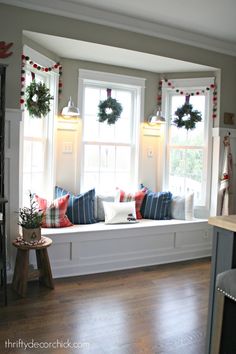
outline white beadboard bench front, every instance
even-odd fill
[[[175,220],[151,220],[143,219],[138,223],[132,224],[106,225],[102,222],[94,224],[84,225],[76,225],[66,228],[49,229],[43,228],[42,235],[50,237],[53,242],[52,246],[48,249],[53,275],[55,277],[64,277],[97,273],[160,264],[206,257],[211,255],[211,250],[212,228],[207,222],[207,220],[196,219],[191,221]]]

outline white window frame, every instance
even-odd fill
[[[20,170],[22,171],[21,175],[20,184],[20,205],[22,205],[23,199],[23,194],[22,196],[23,188],[23,148],[24,140],[33,141],[43,141],[44,145],[44,189],[45,191],[43,196],[49,198],[47,199],[52,199],[54,194],[55,179],[55,145],[56,129],[55,118],[58,112],[57,110],[58,104],[58,88],[59,74],[54,71],[46,73],[40,71],[40,75],[44,76],[48,79],[50,90],[53,91],[53,95],[54,99],[50,104],[50,111],[47,117],[41,118],[44,119],[44,136],[42,139],[33,137],[24,137],[24,119],[22,120],[21,135],[20,158]],[[39,65],[44,67],[48,67],[53,66],[56,62],[48,58],[40,53],[29,47],[25,45],[23,49],[25,55],[27,55],[35,62]],[[38,70],[33,68],[30,64],[26,62],[25,69],[35,73],[35,74],[39,74]],[[24,117],[24,111],[23,114]]]
[[[84,114],[84,109],[85,91],[86,85],[92,85],[107,88],[107,87],[111,88],[129,89],[133,92],[134,98],[134,110],[133,115],[135,118],[133,122],[134,123],[133,138],[132,144],[127,144],[132,146],[132,154],[135,158],[132,159],[132,165],[131,169],[132,173],[132,184],[134,189],[136,189],[138,185],[139,177],[140,155],[139,144],[140,146],[140,125],[141,119],[144,115],[144,106],[145,80],[144,78],[131,77],[129,76],[103,72],[81,69],[79,69],[79,87],[78,100],[81,111],[82,122],[81,145],[80,153],[78,155],[81,173],[77,177],[80,182],[80,191],[84,191],[84,185],[83,181],[84,171],[84,145],[88,142],[83,140],[84,132],[83,118]],[[126,144],[118,143],[115,145],[119,146],[126,145]],[[109,143],[104,142],[104,145],[109,145]],[[88,143],[93,144],[92,140]],[[102,145],[103,143],[98,143]],[[93,143],[97,144],[98,142]]]
[[[177,94],[175,89],[186,91],[187,90],[193,90],[194,92],[204,90],[206,98],[205,103],[205,116],[204,139],[205,152],[204,153],[204,175],[203,180],[205,184],[205,200],[203,205],[195,205],[196,216],[207,217],[210,209],[211,191],[212,157],[212,130],[213,126],[212,111],[213,108],[212,103],[213,97],[212,90],[206,90],[206,88],[215,83],[215,78],[207,78],[178,79],[172,79],[170,80],[175,88],[176,89],[170,88],[166,82],[163,82],[162,89],[162,109],[167,122],[166,124],[164,142],[165,146],[162,157],[162,167],[163,175],[160,176],[162,188],[164,190],[168,190],[169,176],[169,130],[171,122],[170,111],[170,104],[169,104],[171,97]]]

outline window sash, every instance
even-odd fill
[[[162,178],[163,189],[169,189],[170,163],[170,156],[171,150],[176,149],[203,150],[202,191],[202,197],[200,202],[196,205],[196,209],[202,208],[207,212],[208,209],[209,211],[210,201],[211,166],[211,135],[212,121],[211,117],[212,107],[212,95],[211,91],[205,91],[205,108],[204,131],[204,144],[199,146],[193,145],[179,145],[171,144],[170,137],[171,121],[167,120],[165,131],[165,148],[163,152],[162,162],[164,173]],[[201,79],[172,80],[175,87],[186,91],[187,87],[189,91],[194,90],[200,90],[215,82],[213,78],[204,78]],[[163,111],[166,117],[171,117],[171,101],[173,96],[177,96],[179,94],[167,87],[164,82],[162,93]]]
[[[135,87],[127,83],[123,84],[122,81],[123,75],[116,75],[105,73],[106,81],[101,78],[100,73],[94,71],[93,79],[89,78],[90,77],[86,70],[81,70],[80,73],[79,85],[80,99],[82,103],[81,110],[83,119],[82,140],[82,146],[80,154],[81,168],[80,180],[81,192],[86,190],[84,180],[85,170],[84,151],[87,144],[100,146],[129,147],[131,151],[130,178],[130,185],[133,189],[138,183],[138,172],[139,150],[139,123],[141,114],[143,107],[143,96],[144,90],[143,86]],[[129,141],[123,141],[119,140],[113,141],[109,140],[105,141],[100,139],[89,139],[84,136],[84,116],[86,120],[84,108],[85,94],[85,89],[89,87],[110,88],[113,90],[128,91],[131,93],[131,106],[130,133],[130,137]],[[118,76],[118,81],[116,84],[116,79]],[[139,79],[143,82],[145,80]],[[95,80],[97,76],[98,80]],[[87,74],[88,78],[86,78]]]
[[[26,176],[32,179],[35,174],[40,174],[39,180],[42,181],[42,197],[52,198],[54,189],[55,180],[54,173],[55,175],[54,162],[54,143],[55,133],[54,118],[57,111],[57,96],[58,78],[58,74],[53,72],[49,73],[38,72],[31,66],[26,63],[25,70],[29,72],[33,72],[42,79],[43,82],[45,82],[52,92],[54,99],[51,103],[51,109],[47,117],[42,118],[42,136],[37,136],[33,134],[31,135],[29,129],[24,136],[24,120],[23,118],[22,141],[22,153],[21,162],[22,178],[21,182],[22,186],[20,196],[21,205],[25,205],[27,197],[26,196],[27,191],[23,190],[25,187]],[[41,157],[43,162],[42,167],[43,171],[33,171],[29,172],[24,170],[24,144],[27,142],[37,143],[42,143],[42,155]],[[43,66],[51,66],[51,61],[47,62],[46,60]],[[32,58],[34,53],[29,50],[29,54]],[[28,114],[26,110],[23,115]],[[34,119],[30,117],[26,119]],[[31,177],[28,176],[31,172]],[[38,192],[35,190],[31,192]],[[26,50],[27,54],[28,46]]]

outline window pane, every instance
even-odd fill
[[[132,102],[131,97],[132,99],[131,93],[130,91],[126,91],[122,90],[123,91],[117,90],[116,93],[116,97],[117,101],[121,104],[123,109],[121,114],[121,118],[127,119],[131,116],[132,112]]]
[[[203,167],[203,150],[197,149],[171,149],[170,158],[170,171],[169,182],[170,190],[176,195],[182,195],[190,192],[194,192],[195,196],[195,201],[202,199],[202,185],[203,177],[202,179]]]
[[[84,182],[83,180],[84,189],[85,191],[89,190],[93,188],[96,188],[96,191],[99,184],[99,174],[94,172],[85,172],[84,175]]]
[[[132,139],[131,134],[131,118],[129,117],[120,117],[116,123],[115,130],[115,141],[117,142],[128,143]]]
[[[85,115],[83,120],[84,128],[83,140],[88,141],[98,141],[99,135],[99,124],[97,116],[87,115]]]
[[[116,159],[116,170],[120,172],[126,172],[130,171],[131,160],[131,149],[132,148],[128,147],[119,146],[118,148],[117,146]]]
[[[113,193],[116,187],[115,182],[115,172],[110,172],[104,173],[106,172],[101,172],[100,177],[100,186],[99,191],[100,189],[101,193],[108,194]]]
[[[128,90],[122,90],[112,89],[112,98],[117,99],[119,103],[121,103],[123,110],[121,116],[115,124],[109,125],[108,126],[107,122],[99,123],[97,115],[98,113],[98,106],[99,102],[105,100],[107,97],[107,91],[105,88],[89,87],[85,87],[85,94],[84,119],[83,123],[84,125],[84,140],[88,141],[121,142],[129,142],[131,138],[131,128],[132,116],[133,108],[132,110],[133,97],[132,93]]]
[[[99,168],[99,146],[95,145],[85,145],[84,148],[85,149],[84,154],[84,168],[86,172],[90,171],[98,172]]]
[[[123,173],[117,172],[116,177],[116,187],[118,187],[125,190],[129,191],[133,190],[133,186],[131,181],[130,180],[130,174],[128,173]]]
[[[114,173],[115,167],[115,146],[101,146],[101,171],[113,171]]]
[[[101,122],[103,123],[99,123],[99,140],[105,142],[114,142],[115,136],[115,124],[110,125],[105,122]]]
[[[24,143],[23,176],[23,202],[26,202],[26,205],[28,205],[28,191],[35,192],[42,195],[44,187],[44,143],[42,142],[33,141],[25,140]]]
[[[171,126],[170,139],[170,145],[178,145],[203,146],[204,142],[204,130],[205,108],[205,96],[201,95],[197,96],[190,96],[190,104],[192,104],[194,110],[199,110],[202,114],[202,121],[197,123],[195,129],[191,130],[187,130],[183,128],[178,128],[174,125]],[[171,112],[172,118],[173,120],[175,116],[175,111],[184,104],[185,100],[184,96],[172,96],[172,108]]]
[[[24,170],[25,172],[29,172],[33,171],[36,172],[43,171],[44,167],[44,145],[42,142],[28,141],[26,140],[24,143]]]
[[[44,169],[44,146],[43,142],[32,142],[32,158],[31,162],[32,166],[32,172],[42,172]]]
[[[24,114],[24,136],[37,137],[35,138],[42,137],[43,133],[44,123],[43,119],[34,118],[29,116],[28,112],[25,109]]]
[[[24,111],[24,136],[39,137],[41,137],[43,133],[44,123],[44,119],[40,119],[33,117],[30,116],[26,108]],[[31,84],[32,80],[31,73],[28,71],[26,71],[25,81],[26,87]],[[40,75],[39,76],[36,72],[35,77],[36,82],[45,82],[45,78]]]
[[[97,107],[99,103],[100,99],[100,90],[99,88],[91,87],[86,87],[85,90],[85,106],[84,108],[87,115],[90,115],[97,116]]]

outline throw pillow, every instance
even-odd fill
[[[155,193],[151,192],[147,194],[146,199],[145,207],[143,211],[143,218],[158,220],[169,220],[171,217],[171,204],[172,196],[171,192],[161,192]]]
[[[116,224],[131,223],[135,223],[137,222],[136,217],[135,205],[135,201],[131,201],[133,202],[126,202],[122,203],[118,202],[103,202],[104,209],[105,213],[105,224]]]
[[[140,210],[142,216],[143,218],[145,208],[146,206],[147,195],[150,193],[152,193],[152,190],[144,185],[142,182],[140,185],[140,189],[145,190],[146,192],[146,193],[143,200]]]
[[[131,193],[127,193],[122,190],[120,190],[120,202],[126,202],[135,201],[136,214],[137,218],[138,219],[142,219],[141,211],[140,211],[142,203],[146,194],[146,189],[142,189],[133,194]]]
[[[72,226],[72,224],[66,215],[66,211],[68,206],[69,196],[68,194],[64,196],[59,198],[58,198],[51,202],[49,202],[45,199],[40,197],[37,195],[35,195],[35,198],[39,206],[39,209],[43,211],[44,215],[43,218],[42,227],[47,228],[55,228]]]
[[[95,218],[94,212],[95,194],[95,189],[93,189],[87,192],[77,195],[75,195],[71,193],[60,187],[56,186],[55,189],[55,193],[56,197],[58,197],[64,195],[69,194],[69,201],[67,211],[66,213],[70,221],[74,224],[90,224],[98,222]]]
[[[192,220],[194,216],[194,193],[192,193],[186,196],[175,196],[172,198],[171,207],[171,215],[173,219],[188,220]]]
[[[95,201],[95,217],[97,220],[98,221],[104,221],[105,219],[105,214],[104,210],[103,201],[110,202],[114,202],[115,200],[115,196],[109,196],[97,195]]]

